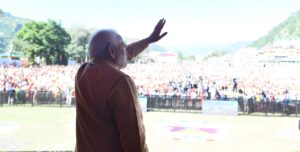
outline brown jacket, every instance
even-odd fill
[[[84,63],[79,69],[76,76],[75,84],[77,105],[76,106],[76,151],[81,152],[147,152],[148,150],[145,140],[145,131],[142,119],[142,115],[138,99],[136,87],[132,79],[124,73],[111,67],[103,62],[100,61],[96,63]],[[148,44],[144,39],[142,41],[129,45],[127,49],[129,59],[133,58],[148,46]]]

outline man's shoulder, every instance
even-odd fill
[[[116,73],[121,76],[124,77],[131,77],[129,75],[119,70],[116,70]]]
[[[84,72],[87,67],[90,63],[91,62],[86,62],[82,64],[81,65],[78,69],[76,75],[76,77],[81,76]]]
[[[96,64],[92,62],[86,62],[81,65],[78,70],[77,75],[79,74],[79,75],[83,73],[95,73],[95,72],[101,75],[101,77],[110,77],[112,79],[119,79],[121,77],[130,77],[127,74],[119,70],[115,69],[111,67],[106,64]]]
[[[85,62],[81,64],[78,70],[85,68],[86,66],[89,62]]]
[[[79,67],[77,71],[76,76],[81,75],[81,74],[85,68],[88,63],[87,61],[86,63],[84,63]]]

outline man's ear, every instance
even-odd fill
[[[112,59],[115,59],[117,56],[117,49],[112,45],[111,44],[108,48],[108,52]]]

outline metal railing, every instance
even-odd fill
[[[27,91],[20,90],[16,91],[0,91],[0,106],[3,106],[4,104],[11,105],[23,105],[28,104],[32,106],[48,105],[53,106],[61,106],[59,107],[68,106],[73,106],[76,104],[75,97],[71,97],[71,101],[67,101],[67,92],[62,92],[54,93],[50,91]],[[233,100],[238,102],[239,114],[242,115],[266,115],[264,116],[272,115],[291,116],[289,115],[300,116],[300,100],[294,100],[275,102],[266,101],[262,100],[258,102],[250,98],[250,99],[246,101],[239,99],[226,99],[231,101]],[[147,99],[147,111],[161,111],[184,112],[201,112],[202,108],[202,100],[198,98],[193,98],[189,96],[171,96],[163,95],[165,96],[154,95],[149,96],[145,96]],[[209,101],[210,100],[204,100]]]
[[[51,91],[39,91],[33,92],[35,91],[29,91],[20,90],[16,91],[1,91],[0,94],[0,106],[3,106],[3,104],[14,105],[20,105],[29,104],[33,106],[43,105],[68,106],[75,105],[75,100],[74,96],[71,100],[72,100],[69,104],[67,101],[67,96],[65,92],[62,92],[54,93]]]
[[[239,115],[260,115],[262,114],[266,116],[271,115],[275,115],[288,116],[292,115],[296,116],[300,116],[300,101],[294,100],[276,102],[264,101],[262,100],[258,102],[254,100],[250,99],[246,101],[240,100],[235,98],[226,100],[233,101],[238,101],[238,107]],[[197,112],[201,112],[202,108],[202,100],[198,98],[192,98],[188,96],[160,96],[154,95],[156,96],[147,96],[147,110],[150,111],[174,111],[174,112],[178,111],[188,112],[192,111]],[[204,101],[209,102],[209,99]],[[227,101],[225,100],[219,100],[222,101]]]
[[[202,104],[201,99],[193,98],[186,96],[147,96],[147,110],[150,111],[160,110],[161,111],[175,111],[173,112],[180,111],[200,111],[202,108]]]

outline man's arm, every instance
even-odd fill
[[[145,49],[147,48],[150,43],[153,43],[158,41],[166,35],[167,35],[167,32],[164,32],[162,35],[161,32],[162,28],[163,28],[166,21],[165,19],[161,19],[157,24],[154,29],[150,36],[137,42],[131,43],[133,44],[128,45],[126,49],[127,51],[128,60],[131,60],[139,54]]]
[[[144,39],[139,41],[129,44],[131,45],[128,45],[126,49],[127,51],[127,56],[129,61],[130,61],[138,55],[144,50],[147,48],[150,43],[147,39]]]
[[[117,126],[120,137],[121,145],[124,152],[147,152],[148,150],[147,146],[145,142],[145,131],[142,118],[142,115],[139,103],[136,89],[132,79],[128,76],[124,76],[116,83],[112,90],[110,97],[111,100],[108,106],[112,109]]]

